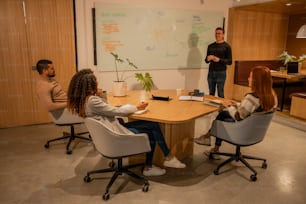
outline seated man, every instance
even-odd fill
[[[66,108],[67,104],[67,95],[58,82],[54,79],[55,75],[55,70],[52,61],[45,59],[43,59],[38,61],[36,67],[39,74],[39,76],[37,80],[37,92],[38,96],[41,101],[45,106],[47,110],[51,112],[52,111]]]
[[[68,111],[67,107],[67,103],[68,99],[66,92],[62,89],[61,85],[54,79],[55,75],[55,70],[52,61],[46,59],[38,60],[36,67],[39,74],[37,81],[37,91],[38,97],[47,110],[52,114],[53,121],[57,124],[64,125],[70,125],[70,133],[66,134],[62,137],[57,138],[46,141],[45,148],[49,148],[49,143],[55,141],[69,138],[66,148],[66,153],[71,154],[72,152],[70,148],[71,141],[77,138],[85,140],[90,141],[90,138],[80,136],[89,132],[87,131],[78,131],[78,133],[75,133],[73,124],[81,124],[83,121],[83,119],[72,113]]]

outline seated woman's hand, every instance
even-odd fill
[[[103,93],[103,90],[100,88],[98,88],[96,94],[96,96],[102,97]]]
[[[136,106],[138,110],[144,110],[148,105],[148,103],[146,102],[141,102],[140,104]]]
[[[236,104],[236,102],[231,100],[224,100],[223,99],[222,104],[224,107],[235,106]]]

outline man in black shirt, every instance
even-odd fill
[[[224,98],[224,86],[226,78],[226,66],[232,64],[232,54],[231,47],[228,43],[224,41],[224,29],[220,27],[218,27],[215,31],[215,36],[216,40],[215,42],[210,44],[207,49],[207,55],[204,62],[209,63],[209,68],[207,80],[208,80],[209,90],[209,94],[214,96],[215,95],[216,87],[217,87],[218,96]]]

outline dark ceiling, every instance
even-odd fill
[[[271,12],[278,13],[282,13],[291,15],[300,14],[306,14],[306,0],[277,0],[275,1],[270,1],[272,2],[254,4],[246,6],[238,7],[234,7],[236,8],[249,10],[256,11]],[[286,3],[290,3],[293,5],[289,6],[286,6]]]

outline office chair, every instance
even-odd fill
[[[70,149],[70,145],[72,141],[76,138],[81,139],[87,141],[91,141],[90,136],[90,134],[89,137],[83,137],[80,135],[88,134],[90,133],[88,132],[75,133],[74,125],[78,125],[84,123],[84,119],[75,115],[71,113],[66,109],[61,109],[55,111],[49,112],[49,114],[55,124],[59,126],[68,126],[70,127],[70,131],[69,133],[65,132],[63,132],[63,136],[55,139],[48,140],[44,146],[45,148],[49,148],[50,143],[55,141],[69,139],[67,144],[66,147],[66,153],[68,154],[72,154],[72,150]]]
[[[137,179],[140,179],[144,184],[142,190],[146,193],[149,189],[149,183],[147,179],[142,176],[138,175],[128,169],[139,166],[143,166],[143,163],[137,164],[132,164],[123,166],[122,162],[123,158],[131,156],[148,152],[151,150],[148,138],[146,134],[120,134],[114,131],[109,128],[102,122],[97,120],[93,118],[85,118],[85,124],[89,131],[97,151],[103,156],[109,159],[117,161],[117,165],[106,169],[95,170],[88,172],[84,178],[84,182],[90,182],[94,179],[90,178],[92,174],[111,172],[115,172],[114,173],[107,186],[105,192],[102,197],[103,200],[108,200],[110,196],[109,191],[112,185],[119,175],[126,174]]]
[[[214,171],[214,175],[218,175],[220,168],[229,163],[235,160],[236,162],[240,161],[254,173],[250,177],[251,181],[257,181],[257,173],[253,167],[245,160],[248,159],[259,160],[263,161],[262,168],[266,169],[267,167],[266,159],[263,158],[244,155],[241,152],[241,147],[249,146],[257,144],[263,140],[270,123],[274,114],[273,112],[270,113],[255,113],[245,119],[241,121],[231,122],[227,122],[216,120],[214,121],[211,129],[210,134],[227,142],[236,146],[236,150],[235,153],[213,152],[210,153],[209,158],[212,159],[214,154],[226,156],[231,157],[220,164],[218,166]]]

